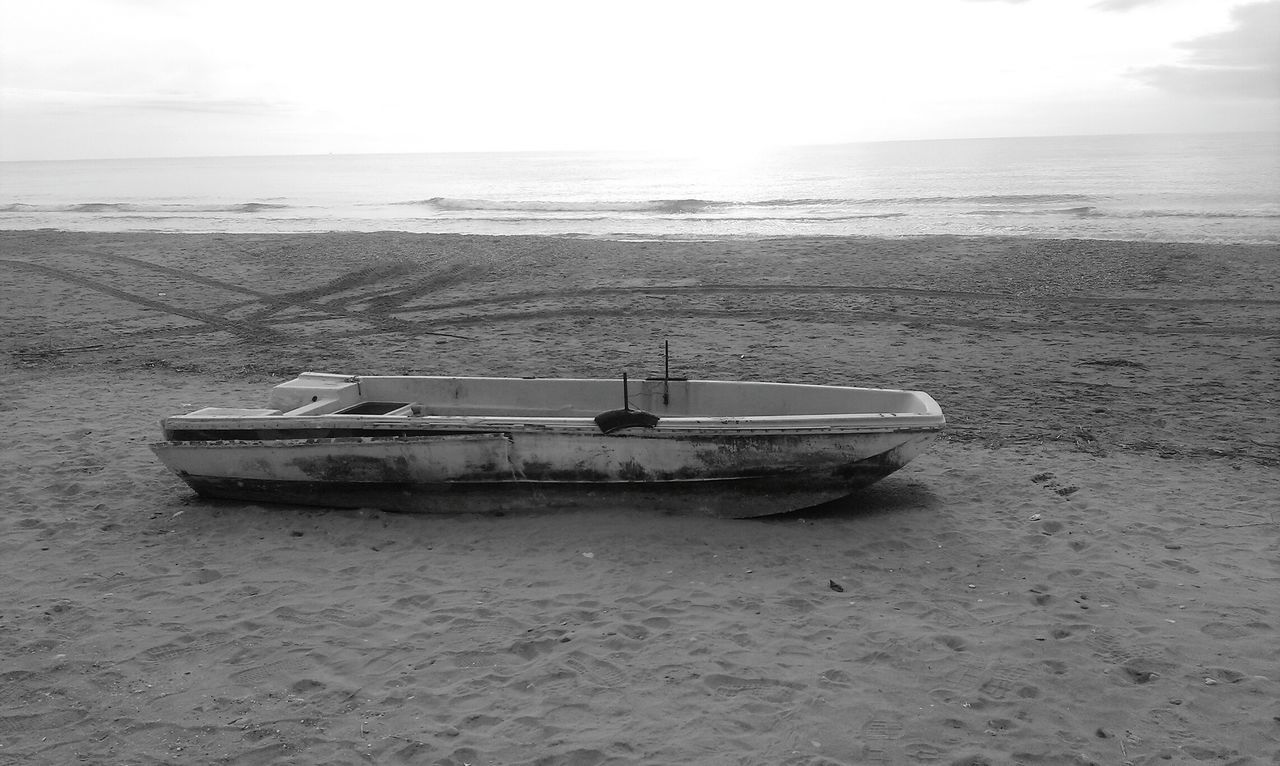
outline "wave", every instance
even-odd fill
[[[736,222],[751,223],[828,223],[857,220],[899,218],[911,215],[904,212],[811,216],[730,216],[693,219],[699,221],[719,223],[732,223]],[[614,217],[606,215],[585,215],[559,216],[553,219],[535,215],[489,216],[482,215],[468,216],[465,221],[510,224],[527,223],[545,223],[552,221],[560,223],[585,222],[619,220]]]
[[[681,199],[638,201],[515,201],[435,197],[429,199],[395,203],[400,205],[423,206],[450,212],[484,211],[505,212],[622,212],[678,214],[703,212],[712,208],[731,207],[734,203],[694,199]]]
[[[1027,194],[963,195],[910,196],[904,197],[871,199],[866,201],[873,203],[956,203],[979,204],[1054,204],[1087,201],[1094,201],[1096,197],[1091,195],[1072,193],[1040,194],[1031,193]]]
[[[1014,209],[1004,208],[969,210],[963,212],[964,215],[979,216],[1037,216],[1060,215],[1073,216],[1079,218],[1115,218],[1119,219],[1152,218],[1232,219],[1280,219],[1280,213],[1245,211],[1199,211],[1177,210],[1109,210],[1094,206],[1081,206],[1079,207],[1043,209]]]
[[[1022,215],[1073,215],[1080,218],[1101,217],[1109,215],[1094,206],[1078,206],[1080,207],[1041,209],[1024,209],[992,208],[963,211],[963,215],[993,216]]]
[[[801,216],[752,216],[730,217],[716,217],[716,221],[767,221],[790,222],[834,222],[851,220],[880,219],[907,217],[911,213],[903,212],[885,212],[881,213],[869,213],[838,215]]]
[[[1280,213],[1270,212],[1234,212],[1220,211],[1212,212],[1149,210],[1141,210],[1121,217],[1137,217],[1141,218],[1156,217],[1195,218],[1222,218],[1226,219],[1247,218],[1280,219]]]
[[[1015,194],[1011,195],[914,196],[859,198],[789,198],[743,201],[710,200],[693,198],[620,201],[606,200],[573,200],[569,201],[513,200],[438,197],[394,203],[398,205],[427,207],[444,212],[470,212],[481,211],[504,212],[578,213],[589,212],[678,214],[693,214],[737,208],[810,207],[846,207],[888,205],[919,205],[935,203],[1004,204],[1049,204],[1093,200],[1091,196],[1078,194]]]
[[[93,202],[86,203],[42,205],[38,204],[16,203],[0,205],[0,212],[7,213],[116,213],[187,214],[210,213],[252,213],[272,211],[289,208],[289,205],[273,203],[253,202],[234,204],[214,204],[208,205],[194,204]]]

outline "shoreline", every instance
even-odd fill
[[[649,764],[688,763],[1174,763],[1212,760],[1261,766],[1279,758],[1277,653],[1280,424],[1272,370],[1280,325],[1280,262],[1274,247],[946,237],[638,243],[536,237],[382,234],[246,235],[93,234],[0,231],[0,408],[9,418],[0,488],[10,510],[0,516],[1,762],[358,762]],[[899,472],[832,509],[752,521],[728,521],[604,508],[548,513],[432,517],[207,501],[194,496],[150,455],[160,417],[200,406],[256,406],[274,384],[302,372],[613,376],[661,371],[663,340],[671,340],[673,376],[818,382],[927,390],[949,416],[948,436]]]
[[[282,231],[278,230],[227,230],[220,221],[218,226],[197,230],[63,228],[50,226],[12,228],[0,227],[0,234],[56,234],[98,236],[167,236],[190,237],[213,236],[258,237],[322,237],[350,235],[485,238],[536,238],[626,244],[727,244],[795,240],[835,240],[910,241],[926,239],[1003,240],[1038,242],[1078,241],[1111,244],[1135,244],[1208,247],[1280,248],[1280,238],[1272,240],[1218,239],[1153,239],[1149,237],[1053,236],[1038,234],[970,233],[943,232],[929,233],[880,233],[852,234],[846,233],[726,234],[713,236],[645,234],[634,232],[595,234],[584,232],[526,233],[458,232],[379,228]]]

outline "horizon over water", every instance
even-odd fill
[[[268,156],[103,160],[19,161],[0,163],[0,229],[31,230],[263,233],[271,232],[394,231],[496,235],[545,235],[626,239],[721,239],[784,236],[859,236],[980,235],[1191,242],[1280,244],[1280,138],[1273,133],[1237,133],[954,139],[810,146],[701,156],[631,152],[542,152]]]

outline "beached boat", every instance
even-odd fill
[[[665,377],[642,380],[370,376],[307,373],[273,388],[266,409],[208,407],[161,421],[166,440],[151,446],[162,462],[203,496],[266,502],[438,513],[622,504],[697,511],[725,517],[750,517],[792,510],[839,498],[894,472],[912,460],[943,427],[946,420],[936,402],[924,392],[797,384],[688,380]]]

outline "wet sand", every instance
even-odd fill
[[[689,243],[386,234],[256,235],[79,234],[0,231],[0,411],[7,415],[0,494],[0,763],[849,764],[1275,763],[1280,757],[1280,509],[1280,409],[1275,388],[1280,337],[1280,253],[1273,247],[968,238],[779,240]],[[372,511],[285,509],[198,499],[150,456],[159,417],[204,406],[259,405],[272,385],[302,372],[613,376],[661,373],[663,340],[672,342],[672,375],[916,388],[932,393],[951,420],[945,439],[907,468],[836,508],[745,522],[606,508],[525,515],[406,516]]]

